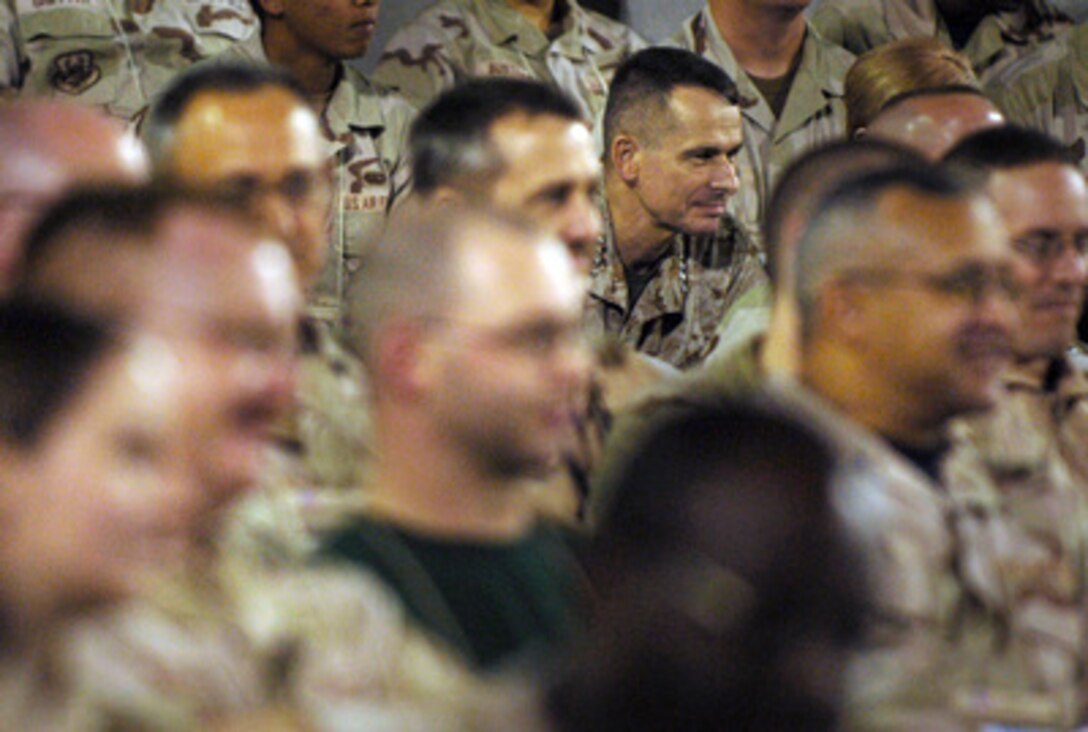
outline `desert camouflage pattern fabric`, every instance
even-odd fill
[[[478,682],[442,648],[407,625],[402,609],[374,577],[327,568],[283,573],[234,575],[220,571],[174,578],[158,588],[150,599],[135,601],[74,626],[62,641],[59,661],[75,688],[73,708],[96,723],[81,730],[146,729],[173,731],[204,729],[214,722],[243,718],[271,708],[288,709],[301,724],[290,729],[395,729],[399,730],[470,729],[467,713],[478,693]]]
[[[0,13],[0,94],[64,98],[101,108],[126,122],[139,122],[153,99],[178,72],[198,61],[221,52],[257,32],[258,21],[248,0],[1,0]]]
[[[1082,171],[1088,174],[1088,25],[1077,25],[1056,41],[1039,47],[1009,65],[986,86],[985,91],[1005,113],[1010,122],[1046,132],[1069,146]]]
[[[936,0],[823,0],[812,13],[812,22],[824,37],[858,55],[891,41],[916,37],[935,37],[952,46],[953,42],[947,25],[938,11]],[[1018,10],[996,12],[983,19],[961,50],[971,62],[981,82],[986,83],[1008,64],[1031,52],[1034,47],[1049,42],[1071,26],[1071,22],[1044,0],[1025,0]]]
[[[583,314],[583,328],[591,339],[616,338],[638,351],[660,359],[680,369],[687,369],[699,364],[716,345],[718,327],[724,311],[743,294],[767,278],[751,243],[740,227],[727,217],[716,236],[693,237],[677,234],[672,240],[671,249],[659,264],[657,273],[634,303],[630,303],[623,263],[612,239],[611,227],[606,225],[606,235],[599,244],[592,271],[589,292]]]
[[[467,78],[498,76],[538,80],[561,88],[581,103],[587,119],[595,121],[602,115],[613,72],[630,55],[646,45],[631,29],[599,14],[585,10],[574,0],[557,0],[563,18],[558,35],[551,39],[503,0],[439,0],[394,34],[386,46],[374,75],[376,80],[400,91],[411,103],[420,108],[444,90]]]
[[[319,282],[310,294],[309,311],[315,317],[338,324],[345,313],[345,304],[362,256],[380,239],[389,212],[407,198],[410,188],[411,167],[407,151],[407,136],[415,112],[402,98],[370,80],[347,64],[342,64],[341,78],[321,115],[328,157],[333,174],[333,201],[329,226],[328,262]],[[217,58],[224,61],[246,61],[268,64],[259,34],[233,47]]]
[[[825,41],[809,27],[801,52],[802,56],[780,118],[776,119],[769,105],[745,71],[741,68],[714,21],[709,9],[705,9],[685,21],[680,31],[669,39],[670,44],[689,50],[719,65],[734,81],[742,98],[744,146],[736,161],[740,189],[732,200],[730,211],[751,239],[761,247],[762,234],[761,223],[772,188],[785,168],[798,156],[812,147],[841,137],[845,131],[846,112],[842,99],[844,77],[854,58],[851,54]]]
[[[273,445],[268,452],[258,488],[232,506],[221,537],[228,553],[269,569],[299,566],[314,548],[315,533],[335,525],[346,515],[365,506],[364,478],[373,445],[365,373],[357,357],[341,345],[330,324],[309,318],[303,322],[297,384],[292,409],[273,431]]]

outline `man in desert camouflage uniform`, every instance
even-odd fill
[[[439,0],[394,35],[387,44],[375,74],[377,80],[399,90],[412,104],[422,107],[441,91],[469,77],[506,76],[533,79],[558,86],[582,103],[586,118],[595,122],[603,112],[609,83],[616,68],[626,57],[646,45],[634,32],[617,22],[580,7],[577,0],[541,0],[515,3],[504,0]]]
[[[960,424],[962,435],[981,456],[993,489],[961,491],[955,480],[949,483],[953,498],[975,509],[981,504],[1001,517],[1000,529],[978,525],[975,530],[988,536],[986,556],[964,558],[969,582],[986,570],[999,581],[998,591],[984,596],[989,609],[1009,626],[1009,658],[1018,661],[1002,674],[993,671],[986,702],[994,717],[1042,727],[1085,723],[1085,562],[1088,545],[1088,462],[1088,381],[1068,356],[1088,281],[1088,185],[1060,142],[1035,131],[1008,127],[975,134],[953,150],[949,159],[985,172],[992,197],[1008,226],[1020,295],[1017,304],[1019,322],[1013,333],[1015,364],[1003,377],[1004,392],[995,411]]]
[[[737,0],[711,0],[704,9],[686,21],[669,42],[696,53],[721,66],[738,87],[744,124],[744,148],[736,163],[741,186],[730,209],[753,240],[760,242],[762,221],[770,191],[785,167],[806,149],[841,137],[845,130],[846,116],[843,101],[843,81],[854,56],[822,39],[807,22],[803,13],[808,2],[794,3],[786,14],[777,4],[741,2]],[[766,47],[778,49],[774,64],[766,59]],[[760,35],[774,35],[774,44]]]
[[[100,107],[124,121],[138,121],[156,95],[180,71],[197,61],[219,53],[255,33],[258,21],[246,0],[6,0],[0,3],[0,93],[58,97]]]
[[[329,205],[328,176],[319,122],[302,91],[286,73],[266,66],[240,65],[223,62],[191,70],[163,95],[149,117],[148,137],[155,173],[163,179],[199,189],[220,192],[240,199],[292,250],[304,288],[313,287],[324,263],[326,249],[323,227]],[[358,486],[367,447],[367,417],[362,376],[357,360],[341,345],[329,322],[311,316],[301,318],[299,378],[290,417],[277,428],[278,461],[266,474],[265,509],[273,511],[280,501],[313,505],[316,499],[339,495]],[[272,535],[305,537],[296,531],[299,513],[281,505],[280,518],[267,517]]]
[[[1010,122],[1043,131],[1057,138],[1069,147],[1082,172],[1088,175],[1088,25],[1079,25],[1071,29],[1055,42],[1040,47],[1013,63],[987,85],[986,92],[1005,113]]]
[[[823,0],[813,13],[812,22],[824,37],[858,55],[893,40],[916,37],[936,37],[966,54],[983,85],[1007,65],[1039,45],[1048,43],[1069,27],[1069,20],[1044,0],[1015,0],[1011,3],[1000,0]]]
[[[407,134],[414,111],[402,99],[366,77],[345,61],[364,55],[371,41],[380,3],[338,0],[319,9],[310,1],[266,2],[252,0],[261,20],[261,31],[222,54],[219,61],[281,65],[294,73],[319,114],[324,140],[324,151],[333,174],[333,196],[327,265],[318,283],[309,292],[311,314],[336,323],[344,313],[345,299],[361,256],[378,241],[390,211],[407,197],[410,185],[410,167],[407,157]]]
[[[1001,648],[1002,634],[989,614],[977,611],[979,593],[992,593],[992,577],[982,577],[981,588],[965,583],[961,574],[963,557],[985,555],[974,550],[982,541],[969,528],[990,518],[983,508],[963,514],[946,489],[950,477],[942,464],[948,449],[948,430],[951,418],[991,407],[1000,395],[999,377],[1009,362],[1009,338],[1014,315],[1010,278],[1011,260],[999,214],[980,190],[942,171],[912,166],[873,171],[845,183],[824,199],[799,245],[796,273],[801,317],[801,382],[807,391],[780,389],[786,401],[824,426],[839,443],[855,476],[839,486],[838,503],[868,553],[877,602],[868,638],[855,667],[849,706],[853,729],[967,730],[978,711],[968,704]],[[969,465],[964,454],[962,486],[972,486],[986,478],[983,471]]]
[[[684,50],[660,48],[640,52],[624,63],[613,80],[605,120],[605,233],[593,265],[584,321],[589,336],[613,335],[639,351],[657,357],[681,369],[695,366],[713,349],[718,322],[730,303],[766,277],[748,239],[726,214],[727,200],[738,190],[733,158],[741,149],[742,131],[736,88],[720,68]]]

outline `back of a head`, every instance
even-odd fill
[[[623,130],[650,140],[648,133],[667,125],[667,106],[670,95],[677,87],[697,87],[713,92],[732,105],[740,104],[740,96],[735,84],[720,67],[686,50],[659,47],[642,50],[628,58],[617,70],[612,80],[603,120],[605,151],[610,150],[614,139]]]
[[[73,190],[49,208],[39,224],[28,236],[25,254],[17,271],[16,292],[29,297],[50,299],[84,311],[127,320],[135,317],[148,292],[158,284],[150,280],[161,270],[153,265],[159,255],[156,235],[161,224],[172,212],[189,208],[213,212],[249,224],[250,218],[227,201],[164,187],[100,187]]]
[[[488,78],[467,81],[443,93],[423,110],[412,125],[410,137],[414,191],[426,195],[441,187],[484,188],[501,170],[503,163],[498,153],[489,145],[489,131],[498,120],[515,115],[523,115],[527,117],[552,116],[574,121],[583,119],[578,105],[563,92],[539,82],[506,78]]]
[[[892,42],[865,53],[855,61],[845,77],[844,100],[847,110],[847,125],[850,136],[866,126],[894,99],[906,93],[924,89],[955,87],[977,88],[978,82],[966,57],[935,38],[912,38]]]
[[[912,238],[885,229],[894,225],[876,214],[881,200],[892,191],[904,191],[939,200],[966,200],[983,195],[978,184],[944,167],[905,165],[864,173],[844,180],[821,199],[807,230],[797,245],[796,266],[796,290],[802,318],[802,334],[805,339],[812,334],[817,302],[823,286],[850,270],[886,266],[890,262],[903,260],[913,255]]]
[[[979,131],[963,139],[947,153],[944,159],[947,164],[973,171],[988,173],[1000,170],[1050,163],[1075,167],[1077,163],[1072,151],[1056,139],[1042,132],[1013,125],[1005,125]]]
[[[143,134],[155,175],[168,176],[170,172],[175,128],[194,99],[203,93],[214,92],[243,95],[271,87],[285,90],[307,107],[309,103],[305,91],[296,79],[286,70],[263,64],[230,61],[197,65],[178,75],[155,102],[144,125]]]
[[[351,344],[371,371],[375,368],[373,348],[375,336],[391,319],[417,320],[441,317],[449,312],[459,291],[458,256],[464,243],[483,238],[480,233],[498,233],[487,240],[502,241],[518,246],[538,238],[540,233],[533,225],[515,215],[474,206],[457,206],[428,211],[420,216],[394,216],[384,234],[381,246],[376,247],[363,259],[357,278],[358,285],[349,296],[351,307],[347,320]]]
[[[617,500],[587,555],[590,570],[596,570],[598,610],[586,642],[572,657],[549,694],[548,707],[558,729],[567,732],[609,729],[691,730],[746,729],[834,729],[840,699],[819,689],[837,689],[844,653],[857,637],[865,596],[859,562],[843,536],[829,499],[836,462],[824,441],[807,428],[776,411],[749,403],[697,408],[656,426],[621,475]],[[827,654],[819,665],[820,680],[796,666],[800,654],[817,647]]]
[[[866,173],[894,167],[927,166],[925,159],[914,151],[890,142],[869,138],[837,141],[812,149],[795,160],[783,173],[776,184],[771,196],[764,221],[764,241],[767,252],[767,273],[777,287],[779,273],[791,273],[797,241],[804,232],[805,225],[816,211],[818,202],[838,185],[850,178]]]
[[[0,302],[0,440],[19,449],[33,449],[55,416],[79,389],[90,370],[116,342],[116,329],[105,321],[96,320],[55,304],[23,298],[11,298]]]

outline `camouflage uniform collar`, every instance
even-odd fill
[[[695,46],[697,54],[710,56],[737,84],[744,116],[767,132],[774,130],[776,142],[787,136],[827,108],[828,98],[840,98],[843,94],[843,78],[852,58],[849,53],[829,43],[806,20],[806,33],[801,52],[802,58],[797,70],[780,120],[776,121],[770,108],[749,76],[739,64],[716,24],[708,6],[699,12],[690,22],[689,26],[696,37]],[[836,63],[836,56],[842,56],[841,63]]]
[[[1057,372],[1057,376],[1055,394],[1061,402],[1071,402],[1088,398],[1088,376],[1076,366],[1069,355],[1064,355],[1053,361],[1047,373]],[[1014,365],[1003,377],[1003,382],[1007,389],[1043,393],[1048,374],[1038,376],[1024,366]]]
[[[557,4],[564,15],[561,34],[553,41],[531,23],[520,13],[502,0],[471,0],[476,15],[494,45],[499,46],[512,46],[519,51],[533,57],[543,56],[552,46],[564,55],[581,60],[586,55],[581,40],[588,33],[586,12],[573,0],[557,0]]]
[[[590,276],[589,295],[620,310],[627,320],[639,312],[639,320],[651,320],[669,314],[683,314],[688,292],[688,264],[683,256],[687,249],[684,235],[674,233],[671,243],[671,252],[663,256],[656,275],[646,286],[632,309],[630,304],[624,265],[615,246],[613,229],[605,210],[604,234],[600,240]]]

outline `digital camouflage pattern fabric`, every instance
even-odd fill
[[[1,0],[0,5],[0,90],[10,95],[51,96],[96,106],[123,120],[138,122],[159,91],[180,71],[198,61],[217,54],[257,33],[258,21],[248,0]]]
[[[374,75],[376,80],[400,91],[409,101],[420,108],[444,90],[467,78],[497,76],[533,79],[558,86],[581,103],[588,119],[595,121],[602,115],[613,71],[630,55],[646,45],[631,29],[599,14],[585,10],[574,0],[557,0],[563,18],[554,38],[545,34],[503,0],[439,0],[394,34],[386,46]]]
[[[590,338],[614,337],[638,351],[660,359],[680,369],[690,368],[701,362],[716,345],[718,327],[724,311],[747,291],[765,280],[766,275],[749,239],[733,221],[727,218],[716,236],[694,237],[677,234],[672,241],[671,250],[658,265],[658,271],[634,303],[629,302],[624,265],[612,240],[611,227],[606,225],[606,235],[599,245],[591,275],[589,294],[583,316],[583,325]]]
[[[854,60],[851,54],[823,39],[809,27],[801,52],[802,56],[787,97],[780,119],[776,119],[769,105],[745,71],[741,68],[713,20],[709,9],[704,9],[684,22],[680,31],[668,40],[670,44],[689,50],[719,65],[735,82],[742,99],[741,107],[744,125],[744,146],[736,162],[740,191],[732,198],[730,211],[757,245],[762,239],[761,224],[772,188],[783,171],[797,156],[819,144],[837,139],[845,133],[846,113],[842,99],[845,74]]]

